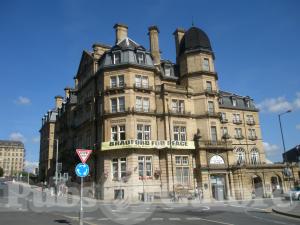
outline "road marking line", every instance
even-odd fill
[[[160,221],[164,220],[164,218],[152,218],[153,221]]]
[[[207,219],[198,217],[189,217],[185,219],[190,220],[201,220],[214,223],[228,225],[232,225],[234,224],[223,222],[212,220]]]
[[[106,221],[110,219],[108,218],[98,218],[97,220],[102,221]]]
[[[166,207],[162,209],[167,210],[171,210],[175,208],[172,208],[168,207],[170,208]]]

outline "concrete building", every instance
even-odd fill
[[[187,197],[196,193],[207,199],[221,200],[226,199],[248,199],[252,197],[269,197],[288,189],[289,184],[283,172],[284,164],[267,164],[263,146],[258,111],[251,97],[220,90],[218,83],[219,77],[214,65],[215,56],[209,39],[205,32],[194,26],[186,31],[179,28],[175,30],[176,63],[162,59],[159,44],[159,29],[155,26],[149,27],[150,51],[128,37],[128,27],[122,23],[114,25],[116,36],[114,45],[94,44],[92,53],[84,50],[75,79],[75,87],[71,90],[74,94],[72,102],[67,94],[62,105],[58,107],[55,127],[61,126],[55,134],[60,141],[59,159],[68,166],[63,170],[71,173],[78,159],[75,153],[75,148],[88,148],[94,150],[91,158],[88,162],[92,168],[89,180],[95,182],[97,196],[103,199],[128,198],[132,200],[168,197],[174,195]],[[292,183],[300,178],[296,167],[293,171]]]
[[[19,173],[23,171],[24,165],[25,151],[23,142],[17,141],[0,140],[0,166],[3,170],[4,172],[4,176],[15,176]]]

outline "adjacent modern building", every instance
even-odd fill
[[[18,173],[23,171],[24,165],[25,151],[23,142],[17,141],[0,140],[0,166],[3,170],[4,172],[4,176],[16,176]]]
[[[297,163],[300,167],[300,145],[298,145],[293,148],[287,151],[282,155],[285,162],[292,163]]]
[[[204,199],[222,200],[227,199],[248,199],[254,197],[270,197],[288,189],[290,184],[294,185],[299,179],[298,170],[294,165],[292,177],[287,178],[284,173],[285,164],[268,164],[263,147],[259,117],[259,113],[252,98],[221,90],[217,81],[223,77],[215,71],[215,55],[209,39],[205,32],[195,26],[187,30],[177,28],[174,33],[176,53],[176,63],[162,58],[159,43],[159,29],[155,26],[149,27],[148,32],[150,43],[150,51],[128,37],[128,26],[121,24],[115,24],[115,43],[111,45],[95,43],[92,51],[83,51],[78,70],[74,78],[75,82],[74,88],[65,88],[65,97],[60,99],[61,104],[57,104],[55,109],[50,111],[44,116],[41,131],[40,175],[44,170],[53,177],[53,142],[48,140],[59,140],[58,157],[62,165],[62,172],[67,172],[75,181],[74,168],[79,159],[75,153],[75,148],[86,148],[94,150],[88,162],[91,168],[90,176],[85,180],[95,182],[95,196],[105,199],[126,198],[132,200],[140,200],[166,197],[175,195],[185,197],[195,194]]]

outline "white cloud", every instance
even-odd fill
[[[296,94],[296,98],[292,101],[288,101],[285,97],[269,98],[266,99],[261,102],[262,103],[257,104],[257,106],[262,112],[277,113],[283,112],[289,110],[295,110],[300,109],[300,92],[297,92]]]
[[[298,124],[297,126],[296,124],[296,129],[300,130],[300,124]]]
[[[20,141],[24,143],[25,141],[26,143],[26,137],[25,139],[24,135],[19,132],[13,132],[9,135],[9,139],[13,141]]]
[[[274,144],[271,144],[267,142],[263,142],[263,144],[265,152],[267,155],[268,156],[279,154],[281,154],[280,149],[281,151],[280,147]]]
[[[24,170],[31,173],[35,173],[35,168],[38,168],[39,163],[37,162],[35,162],[25,161]]]
[[[31,104],[31,100],[28,98],[23,96],[19,96],[17,100],[13,101],[17,104],[20,105],[30,105]]]

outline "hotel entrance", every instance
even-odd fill
[[[219,201],[222,201],[226,199],[227,198],[226,191],[225,175],[219,174],[215,174],[210,176],[211,187],[212,195],[213,198]]]

